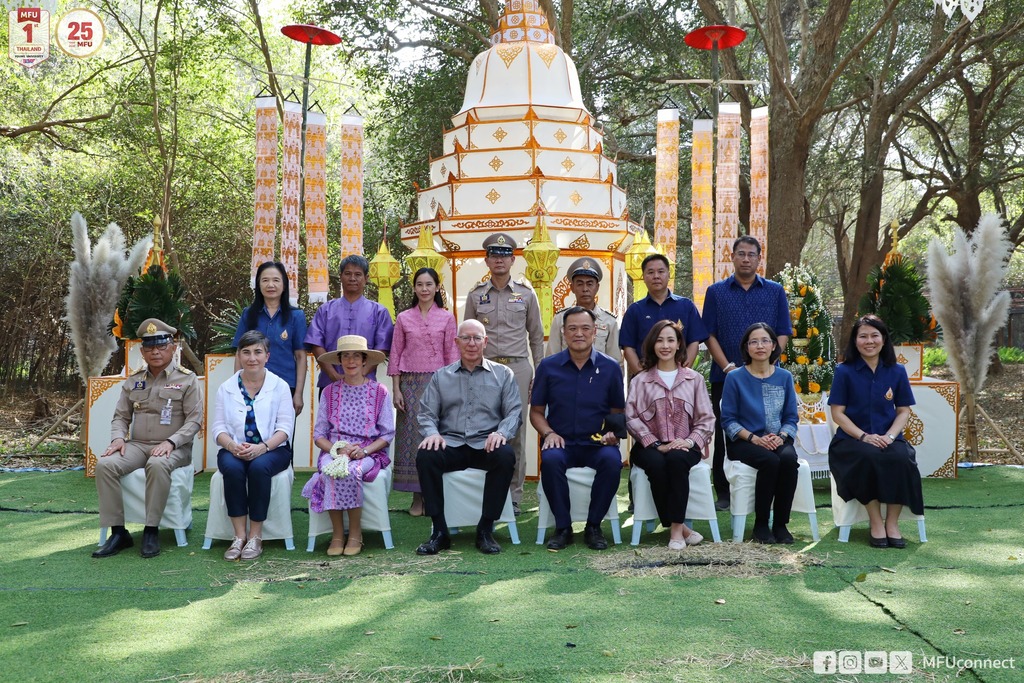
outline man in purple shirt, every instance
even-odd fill
[[[316,357],[335,349],[338,339],[345,335],[360,335],[366,339],[368,348],[386,353],[390,351],[394,326],[390,314],[385,307],[364,297],[369,268],[369,262],[362,255],[349,255],[341,261],[340,268],[343,296],[325,303],[318,308],[307,330],[304,342]],[[320,362],[321,372],[318,384],[320,389],[342,378],[341,367]],[[370,375],[375,373],[377,367],[373,366],[367,369]]]

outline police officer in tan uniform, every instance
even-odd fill
[[[618,320],[613,314],[597,305],[596,298],[600,283],[603,277],[603,272],[599,263],[590,257],[582,257],[571,263],[567,270],[571,290],[576,297],[576,305],[589,309],[595,314],[597,329],[594,345],[594,349],[609,356],[622,366],[622,357],[618,342]],[[552,320],[545,356],[550,356],[565,349],[566,345],[562,329],[565,308],[555,314]]]
[[[154,557],[160,553],[158,527],[169,494],[172,470],[192,464],[191,448],[193,439],[201,427],[203,412],[202,386],[194,373],[174,362],[176,328],[151,317],[139,326],[137,333],[142,342],[142,356],[148,366],[130,375],[123,384],[112,422],[110,445],[97,461],[95,471],[101,526],[110,527],[111,533],[103,547],[93,553],[92,557],[107,558],[135,545],[124,525],[124,513],[121,489],[121,477],[144,466],[146,474],[145,504],[146,518],[141,550],[142,558]]]
[[[485,261],[491,276],[475,285],[467,295],[464,320],[475,319],[484,324],[488,340],[484,355],[487,359],[507,366],[513,371],[522,401],[521,425],[512,445],[516,453],[516,465],[510,489],[515,513],[519,514],[526,472],[525,453],[529,389],[535,367],[543,358],[544,331],[538,300],[531,286],[523,279],[512,281],[510,273],[514,260],[515,241],[506,233],[495,233],[484,240]]]

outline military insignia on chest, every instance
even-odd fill
[[[133,386],[133,389],[142,390],[146,388],[146,382],[144,381],[136,381]]]
[[[511,295],[509,299],[509,303],[514,304],[520,304],[524,303],[524,299],[522,295],[517,293]]]
[[[489,304],[490,302],[490,298],[489,294],[479,295],[479,299],[478,303],[481,304]]]

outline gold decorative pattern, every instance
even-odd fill
[[[528,224],[527,220],[519,218],[504,218],[502,219],[487,219],[472,221],[453,223],[451,227],[458,230],[506,229],[524,226]]]
[[[560,217],[560,218],[550,220],[552,224],[561,227],[576,227],[591,230],[595,229],[616,230],[620,229],[619,222],[588,219]]]
[[[436,198],[431,198],[430,206],[431,210],[432,211],[436,211],[438,204],[436,200]]]
[[[118,376],[109,378],[89,378],[89,395],[88,408],[92,408],[95,402],[111,387],[125,382],[125,377]]]
[[[909,359],[905,357],[901,352],[897,357],[897,362],[901,364],[902,365],[906,365],[909,363]]]
[[[563,143],[568,136],[563,129],[559,128],[552,136],[561,144]]]
[[[566,307],[566,300],[571,290],[570,282],[567,277],[563,277],[555,286],[553,290],[553,302],[555,310],[558,311]]]
[[[467,263],[470,259],[455,259],[452,261],[453,275],[457,274],[461,267]]]
[[[521,44],[511,43],[513,44],[501,44],[497,46],[497,53],[504,63],[507,69],[511,67],[511,65],[522,51],[524,46]]]
[[[489,163],[493,170],[497,173],[503,164],[504,163],[496,154]]]
[[[958,410],[958,403],[959,385],[954,382],[931,385],[931,388],[944,398],[950,406],[956,413]]]
[[[549,70],[555,57],[560,50],[554,45],[544,44],[533,48],[544,63]]]
[[[569,198],[572,202],[574,206],[578,206],[580,202],[581,202],[583,198],[577,191],[573,191]]]
[[[508,134],[503,128],[499,126],[492,134],[492,135],[500,144]]]
[[[907,424],[904,429],[904,437],[912,446],[919,446],[924,440],[924,422],[911,408],[911,416]]]
[[[957,478],[957,462],[958,458],[955,449],[953,453],[944,464],[929,475],[928,476],[932,478]]]
[[[448,172],[447,168],[445,164],[441,164],[443,165],[440,168],[440,173],[442,177],[446,177],[448,176]]]
[[[607,245],[606,250],[610,252],[618,251],[621,246],[628,235],[627,235]]]
[[[561,166],[568,172],[576,165],[568,156],[561,162]]]
[[[461,250],[461,246],[456,243],[447,240],[444,236],[440,235],[439,236],[446,251],[451,252],[456,252]]]
[[[568,249],[579,249],[584,250],[590,248],[590,244],[586,234],[582,234],[577,239],[573,241],[568,245]]]
[[[494,205],[501,196],[493,187],[485,197]]]

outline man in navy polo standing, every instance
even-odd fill
[[[716,509],[725,510],[730,506],[729,486],[724,473],[725,442],[721,424],[720,406],[726,374],[743,365],[740,347],[742,337],[747,328],[754,323],[763,322],[771,326],[777,334],[780,348],[784,350],[792,330],[789,307],[784,288],[779,284],[756,275],[761,258],[761,245],[753,236],[740,236],[734,243],[732,249],[733,275],[710,286],[706,293],[702,319],[710,335],[706,341],[713,360],[710,377],[712,406],[716,417],[713,465],[713,480],[717,496]]]
[[[625,402],[622,371],[614,360],[593,348],[597,327],[595,314],[587,308],[576,306],[566,310],[563,319],[563,332],[567,348],[544,359],[538,367],[534,381],[530,412],[531,423],[542,437],[541,468],[541,483],[555,520],[556,532],[547,544],[547,549],[560,550],[573,543],[568,482],[565,470],[571,467],[590,467],[596,471],[584,535],[586,544],[593,550],[607,549],[600,525],[618,488],[622,464],[617,437],[609,425],[609,416],[624,413]]]

